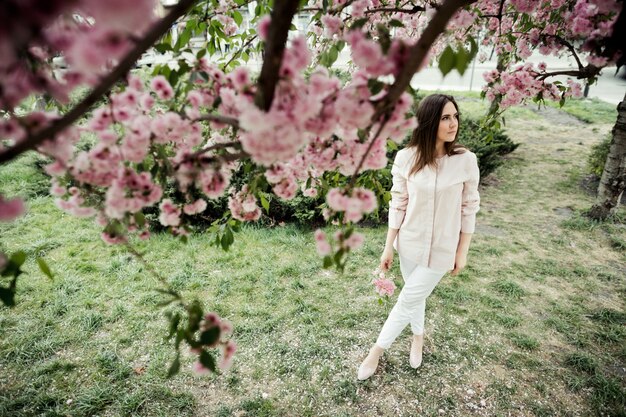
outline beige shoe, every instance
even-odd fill
[[[410,366],[415,369],[421,366],[422,360],[423,343],[424,339],[424,334],[420,335],[414,335],[412,341],[410,351]]]
[[[359,367],[357,376],[358,380],[365,380],[371,377],[375,372],[377,368],[379,360],[384,350],[376,346],[373,346],[368,355],[364,360]]]

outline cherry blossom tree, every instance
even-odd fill
[[[413,100],[409,84],[414,73],[435,61],[444,75],[454,68],[463,73],[482,45],[493,47],[503,64],[486,75],[485,97],[494,103],[493,115],[527,100],[561,100],[580,95],[580,84],[547,81],[556,74],[593,80],[605,66],[615,63],[623,50],[612,36],[622,5],[617,1],[463,0],[385,2],[380,0],[309,1],[275,0],[271,9],[268,2],[241,0],[182,0],[159,17],[156,0],[100,2],[96,0],[6,1],[0,4],[0,164],[8,162],[27,150],[35,150],[51,160],[45,167],[58,208],[75,216],[95,218],[105,243],[125,245],[141,262],[146,262],[131,242],[151,237],[143,211],[158,206],[159,222],[174,236],[184,241],[195,228],[193,216],[206,210],[208,200],[228,195],[228,212],[209,228],[217,244],[227,250],[242,222],[258,221],[271,196],[289,200],[298,193],[327,196],[324,218],[341,226],[332,236],[316,230],[315,241],[325,267],[334,265],[343,270],[348,254],[364,242],[353,226],[387,200],[372,173],[387,166],[386,149],[400,144],[417,123],[411,115]],[[198,355],[197,372],[228,367],[237,346],[228,338],[232,325],[211,313],[206,314],[199,300],[186,301],[147,263],[145,267],[161,280],[165,301],[178,304],[182,311],[168,316],[177,353],[183,340]],[[9,288],[0,287],[0,297],[6,305],[12,305],[24,255],[20,252],[7,256],[0,253],[0,271],[10,279]],[[565,73],[522,62],[534,50],[547,55],[570,54],[579,68]],[[168,62],[154,65],[150,77],[133,70],[134,64],[150,46]],[[0,195],[0,221],[11,221],[26,209],[19,199]],[[348,45],[353,68],[346,84],[332,73],[333,64]],[[20,103],[32,95],[44,96],[56,111],[20,111]],[[306,33],[289,32],[298,10],[311,16]],[[257,53],[264,57],[260,74],[254,74],[243,64]],[[71,93],[81,86],[89,91],[80,102],[66,109]],[[99,138],[87,151],[76,146],[88,132]],[[230,180],[242,166],[247,173],[245,185],[234,187]],[[189,43],[198,35],[206,36],[200,48]],[[44,274],[52,274],[44,260],[37,259]],[[178,353],[169,372],[174,375],[179,367]],[[219,364],[211,351],[218,347],[222,349]],[[174,37],[171,27],[177,21],[180,32]],[[244,22],[245,11],[254,9],[250,20]]]

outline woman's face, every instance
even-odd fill
[[[446,142],[451,142],[455,139],[458,129],[459,124],[458,121],[458,113],[455,106],[452,102],[447,102],[444,106],[439,123],[437,135],[437,141]]]

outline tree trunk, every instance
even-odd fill
[[[589,211],[587,215],[592,219],[603,220],[616,210],[619,205],[620,199],[626,187],[626,95],[623,100],[617,107],[618,111],[617,121],[612,130],[612,138],[609,152],[602,175],[598,190],[597,199],[595,204]]]

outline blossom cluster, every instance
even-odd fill
[[[364,214],[370,213],[375,210],[377,206],[377,202],[375,194],[369,189],[357,187],[353,189],[350,195],[347,195],[343,189],[337,188],[333,188],[328,191],[326,199],[329,207],[332,211],[345,213],[345,221],[357,222],[361,220]]]
[[[539,63],[536,69],[533,63],[526,64],[517,66],[514,72],[500,72],[496,70],[487,71],[482,75],[487,83],[483,88],[486,93],[486,98],[490,101],[500,98],[500,107],[503,109],[523,103],[526,99],[530,99],[539,96],[545,99],[555,100],[559,100],[563,94],[567,97],[573,97],[577,98],[582,96],[582,92],[580,84],[569,79],[566,81],[566,90],[562,91],[563,87],[559,88],[558,84],[540,79],[537,76],[545,71],[546,67],[545,63]]]
[[[9,200],[5,200],[0,193],[0,221],[6,222],[11,221],[16,218],[23,214],[25,210],[24,204],[22,200],[18,198]]]
[[[217,331],[217,337],[210,343],[191,348],[191,352],[196,354],[201,355],[204,349],[209,348],[220,348],[221,352],[220,358],[217,364],[221,370],[226,370],[231,367],[234,355],[237,349],[237,345],[233,340],[228,338],[232,333],[232,324],[228,321],[220,317],[215,313],[207,313],[200,323],[200,333],[206,332]],[[194,371],[199,374],[205,374],[211,371],[199,360],[193,364]]]
[[[379,268],[372,272],[375,277],[372,282],[374,286],[376,293],[381,297],[385,297],[387,298],[393,296],[396,287],[392,279],[387,278],[385,272],[380,270]]]
[[[135,1],[115,0],[104,2],[97,0],[59,0],[46,2],[45,8],[37,2],[10,0],[3,9],[12,12],[0,14],[0,49],[2,56],[0,63],[0,109],[10,111],[31,93],[47,93],[60,102],[67,103],[70,92],[80,84],[92,85],[98,81],[98,76],[108,64],[123,56],[131,46],[131,38],[141,35],[155,18],[156,0],[139,0]],[[55,73],[51,61],[62,51],[68,70]]]
[[[360,233],[350,230],[345,231],[343,230],[337,230],[332,236],[332,238],[328,237],[325,232],[320,229],[317,229],[314,234],[317,252],[321,256],[330,256],[333,252],[333,248],[336,248],[336,251],[341,251],[345,253],[356,250],[362,246],[364,242],[364,236]]]

